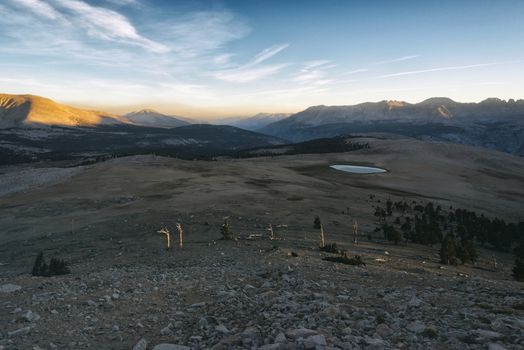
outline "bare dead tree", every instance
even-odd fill
[[[325,240],[323,226],[324,225],[320,224],[320,245],[319,245],[321,249],[325,247]]]
[[[355,219],[353,226],[353,232],[354,244],[357,244],[358,242],[358,223]]]
[[[275,238],[274,233],[271,222],[269,225],[268,223],[268,227],[267,229],[269,237],[270,240],[274,240]]]
[[[166,238],[166,250],[170,250],[171,248],[171,234],[169,230],[165,227],[156,232],[166,235],[165,236]]]
[[[183,231],[180,223],[177,223],[176,226],[178,233],[179,246],[182,251],[183,248]]]

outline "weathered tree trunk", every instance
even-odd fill
[[[183,248],[183,231],[180,223],[177,223],[176,226],[178,233],[179,246],[182,251]]]
[[[165,235],[166,239],[166,250],[170,250],[171,248],[171,235],[170,231],[166,228],[162,228],[162,229],[156,232],[161,233]]]
[[[320,226],[320,248],[324,248],[325,246],[325,241],[324,232],[322,224]]]
[[[268,233],[270,240],[274,240],[275,236],[274,238],[274,230],[273,232],[272,224],[269,224],[268,227]]]

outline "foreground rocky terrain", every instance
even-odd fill
[[[434,201],[444,206],[460,207],[513,221],[521,220],[523,160],[506,154],[444,144],[405,140],[365,139],[371,147],[341,154],[303,155],[205,162],[146,156],[122,158],[64,171],[58,163],[2,168],[0,183],[15,188],[0,195],[0,349],[259,349],[521,349],[524,345],[524,291],[521,283],[511,280],[513,255],[480,248],[476,265],[440,266],[437,247],[401,243],[397,247],[372,231],[378,226],[372,207],[387,200]],[[318,250],[318,232],[312,226],[315,215],[321,215],[327,241],[362,257],[366,265],[352,266],[321,260],[330,254]],[[60,257],[69,262],[72,274],[52,277],[32,277],[30,273],[35,256],[42,251],[46,258]],[[164,237],[156,231],[165,226],[173,230],[178,221],[184,229],[184,249],[164,250]],[[330,169],[329,164],[372,164],[389,170],[385,174],[353,175]],[[227,218],[238,241],[220,241],[220,226]],[[354,220],[359,221],[359,243],[354,245],[351,233]],[[272,223],[277,240],[267,238],[267,226]],[[48,178],[42,177],[46,169],[52,169]]]
[[[29,277],[17,264],[21,258],[12,258],[13,270],[20,273],[5,273],[7,266],[2,266],[1,289],[0,345],[5,349],[131,349],[135,344],[150,343],[148,349],[253,349],[424,349],[518,349],[524,347],[524,292],[520,283],[506,280],[510,261],[504,259],[499,271],[490,271],[487,251],[476,267],[440,267],[435,249],[414,246],[407,248],[378,243],[345,244],[353,253],[362,255],[367,265],[359,267],[337,264],[321,260],[322,253],[315,249],[316,238],[312,232],[306,240],[284,230],[285,240],[229,241],[201,240],[197,232],[182,251],[163,251],[161,237],[130,238],[116,237],[105,241],[103,248],[86,237],[73,240],[66,236],[54,237],[54,245],[75,253],[65,255],[72,263],[73,274],[51,278]],[[37,243],[46,246],[52,238],[45,238]],[[79,252],[73,249],[73,242],[84,248]],[[138,344],[134,349],[147,349]],[[162,343],[175,345],[159,347]]]

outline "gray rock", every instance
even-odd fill
[[[168,325],[160,330],[160,334],[164,336],[167,335],[171,334],[172,330],[171,329],[173,325],[171,324],[173,323],[169,323]]]
[[[393,332],[386,324],[385,324],[382,323],[377,326],[375,331],[377,335],[378,335],[383,338],[390,336]]]
[[[8,337],[16,337],[23,336],[27,334],[31,331],[31,327],[27,326],[29,327],[25,327],[9,332],[8,333]]]
[[[426,328],[425,324],[420,321],[416,320],[418,321],[411,322],[406,328],[410,331],[419,334],[423,332]]]
[[[276,344],[267,344],[262,346],[257,349],[259,350],[279,350],[284,348],[283,344],[279,343],[274,343]]]
[[[381,347],[385,345],[386,344],[385,341],[379,338],[364,337],[366,338],[364,340],[367,345],[371,347]]]
[[[0,286],[0,293],[12,293],[22,289],[22,287],[18,285],[12,284],[4,284]]]
[[[287,339],[284,333],[280,332],[275,338],[275,340],[274,338],[275,343],[283,343],[287,342]]]
[[[407,305],[410,307],[418,307],[422,305],[423,303],[423,301],[415,296],[413,296],[410,300]]]
[[[163,343],[155,346],[152,350],[191,350],[190,347],[182,345],[174,344]]]
[[[500,333],[492,331],[480,329],[479,329],[472,331],[472,335],[473,335],[481,340],[496,340],[503,339],[504,335]]]
[[[217,331],[221,333],[226,334],[230,332],[225,326],[221,324],[221,325],[216,326],[215,329]]]
[[[497,343],[488,343],[487,345],[487,349],[490,350],[506,350],[506,348],[501,345]]]
[[[199,319],[198,324],[199,328],[202,329],[208,328],[209,324],[206,318],[204,317],[203,317]]]
[[[35,322],[39,320],[40,318],[40,316],[36,313],[35,313],[30,310],[29,310],[22,316],[22,320],[26,321],[27,322]]]
[[[133,350],[147,350],[147,347],[148,343],[146,339],[145,338],[141,338],[135,345],[132,349]]]
[[[291,338],[302,338],[317,334],[317,331],[305,328],[300,328],[298,329],[294,329],[286,331],[286,335]]]
[[[304,344],[306,348],[309,348],[314,349],[320,347],[325,347],[327,344],[324,336],[322,335],[313,335],[306,338]]]

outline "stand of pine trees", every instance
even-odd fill
[[[67,264],[64,260],[56,258],[51,258],[49,265],[46,263],[42,251],[37,256],[34,263],[32,271],[32,276],[41,276],[48,277],[58,275],[63,275],[68,274],[71,272]]]
[[[517,247],[515,249],[515,264],[512,271],[513,273],[513,277],[518,281],[524,281],[524,237],[522,237],[521,241]]]
[[[397,244],[401,241],[417,243],[428,245],[441,244],[440,252],[441,262],[445,264],[470,263],[475,263],[478,257],[474,242],[484,247],[506,252],[510,252],[514,246],[519,245],[515,250],[516,260],[513,272],[515,279],[524,280],[524,243],[518,243],[524,240],[524,222],[514,223],[508,223],[499,218],[490,218],[465,209],[445,209],[431,202],[426,203],[401,201],[393,202],[388,198],[383,208],[378,204],[374,209],[374,216],[378,218],[382,230],[386,239]],[[378,227],[375,231],[381,231]]]

